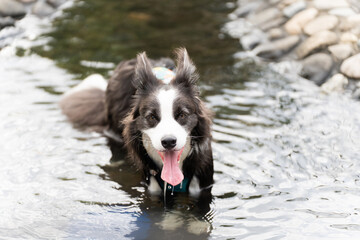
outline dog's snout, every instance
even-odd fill
[[[162,146],[166,149],[169,150],[175,147],[176,145],[177,140],[176,137],[172,136],[166,136],[162,138],[161,141]]]

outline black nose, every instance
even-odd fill
[[[169,150],[175,147],[176,145],[176,143],[177,139],[173,136],[166,136],[162,138],[161,141],[162,146],[166,149]]]

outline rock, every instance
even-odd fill
[[[233,13],[235,15],[239,18],[247,16],[250,12],[255,12],[263,3],[258,1],[256,2],[252,2],[248,3],[241,7],[236,9]]]
[[[254,48],[266,39],[266,35],[262,31],[258,29],[254,29],[254,30],[240,38],[240,42],[244,50],[250,50]]]
[[[314,3],[315,8],[319,9],[320,10],[329,10],[334,8],[349,7],[349,3],[345,0],[315,0]]]
[[[36,1],[37,0],[17,0],[19,1],[26,4],[28,3],[32,3]]]
[[[343,92],[345,87],[348,85],[348,79],[343,75],[339,73],[333,76],[323,84],[321,86],[321,90],[326,93],[337,92]]]
[[[345,43],[357,43],[358,39],[356,35],[352,33],[348,32],[347,33],[343,33],[340,38],[340,42]]]
[[[297,13],[305,9],[306,7],[307,6],[305,1],[297,1],[299,2],[295,2],[288,6],[283,9],[283,13],[285,17],[291,18],[293,16]]]
[[[264,58],[273,59],[279,58],[290,51],[292,49],[298,44],[300,40],[300,36],[292,35],[294,36],[289,36],[285,38],[279,39],[272,42],[262,44],[257,47],[253,50],[255,54]]]
[[[0,0],[0,15],[5,16],[9,16],[16,17],[23,16],[26,14],[26,10],[24,6],[20,3],[14,0]]]
[[[340,68],[340,71],[345,75],[348,77],[356,79],[360,79],[360,53],[357,54],[345,60],[342,64]]]
[[[15,20],[13,18],[9,17],[3,17],[5,18],[0,17],[0,29],[8,26],[13,26],[15,24]]]
[[[306,24],[317,16],[318,12],[318,10],[314,8],[309,8],[298,13],[285,24],[285,30],[290,34],[294,34],[292,35],[299,34],[302,32],[302,29],[305,25]]]
[[[268,35],[268,39],[273,40],[281,38],[285,36],[285,35],[284,31],[280,28],[274,28],[270,29],[267,33]]]
[[[331,9],[333,10],[329,11],[329,14],[343,17],[353,16],[356,15],[355,11],[353,9],[349,8],[337,8],[335,9]]]
[[[67,1],[65,0],[47,0],[47,3],[56,8],[65,3]]]
[[[262,23],[259,27],[264,31],[266,31],[272,28],[277,27],[283,25],[283,23],[285,23],[287,19],[286,18],[281,16],[281,17],[276,18],[267,22]]]
[[[345,31],[349,31],[351,29],[360,25],[360,14],[355,14],[357,15],[352,15],[348,17],[342,21],[340,22],[339,26],[340,30]]]
[[[353,51],[353,48],[351,44],[337,44],[328,47],[329,52],[333,55],[335,59],[341,61],[347,58],[352,55]]]
[[[338,39],[337,35],[333,32],[331,32],[326,30],[317,33],[311,36],[303,42],[301,44],[298,48],[297,51],[297,55],[300,59],[305,57],[315,50],[316,50],[320,48],[328,46],[336,43]]]
[[[32,13],[40,17],[45,17],[49,15],[50,15],[55,12],[55,9],[51,6],[45,2],[43,1],[39,1],[35,3],[32,8]]]
[[[330,30],[334,28],[338,23],[338,19],[336,16],[328,15],[324,15],[318,17],[306,24],[304,28],[304,32],[309,35],[312,35],[318,32],[325,30]]]
[[[251,23],[255,25],[259,25],[263,23],[265,23],[281,16],[281,11],[276,8],[269,8],[267,9],[262,11],[254,15],[253,15],[248,19]]]
[[[318,53],[313,55],[312,55],[303,60],[303,68],[300,75],[312,81],[318,85],[320,86],[325,80],[329,75],[332,69],[333,63],[332,58],[328,55],[324,53]]]

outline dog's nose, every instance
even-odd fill
[[[161,141],[162,146],[166,149],[169,150],[175,147],[176,145],[176,141],[177,141],[176,137],[172,136],[166,136],[162,138]]]

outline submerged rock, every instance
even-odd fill
[[[336,16],[328,15],[324,15],[318,17],[306,24],[304,28],[304,32],[309,35],[312,35],[318,32],[325,30],[330,30],[334,28],[338,23],[338,19]]]
[[[322,91],[326,93],[336,92],[340,92],[344,91],[344,89],[348,84],[348,79],[343,75],[339,73],[333,76],[327,81],[323,84],[321,86]]]
[[[329,52],[333,54],[332,55],[338,60],[341,61],[349,57],[353,52],[353,48],[351,44],[337,44],[328,47]]]
[[[313,55],[312,55],[303,60],[303,68],[300,75],[312,81],[318,85],[320,86],[326,79],[329,75],[332,69],[333,63],[332,58],[328,55],[324,53],[318,53]]]
[[[293,34],[293,35],[302,33],[302,29],[306,24],[317,16],[318,12],[318,10],[314,8],[309,8],[298,13],[285,24],[285,29],[289,34]]]
[[[47,3],[43,1],[39,1],[33,5],[32,9],[32,13],[40,17],[45,17],[49,15],[50,15],[55,12],[55,8],[54,8]]]
[[[270,59],[279,58],[290,51],[292,49],[299,43],[301,37],[293,35],[295,36],[290,36],[267,43],[262,44],[257,47],[254,49],[254,53],[259,56]]]
[[[360,53],[357,54],[345,60],[342,64],[340,68],[341,72],[348,77],[356,79],[360,79]]]
[[[1,0],[0,3],[0,15],[5,16],[9,16],[16,17],[23,16],[26,14],[26,10],[24,6],[20,3],[14,0]]]
[[[326,30],[317,33],[313,35],[307,39],[298,47],[297,52],[298,57],[301,58],[305,57],[315,50],[326,46],[331,45],[336,43],[338,39],[337,35],[333,32],[331,32]]]

